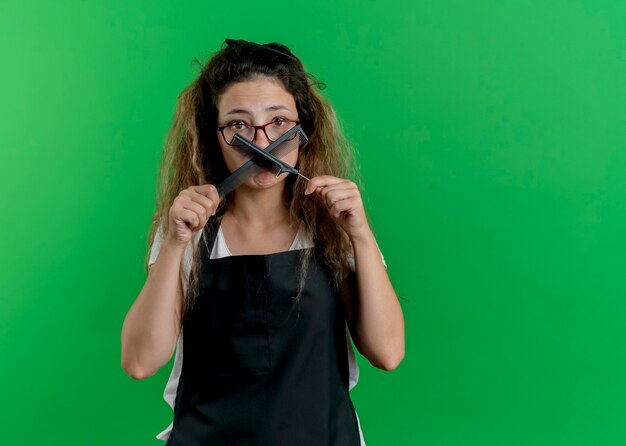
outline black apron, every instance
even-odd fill
[[[301,251],[297,250],[265,255],[234,256],[210,260],[218,225],[204,227],[208,232],[208,250],[199,242],[201,262],[200,292],[193,308],[186,314],[183,327],[183,362],[175,400],[173,429],[167,442],[168,446],[360,446],[360,437],[356,414],[349,393],[349,372],[345,325],[345,314],[340,294],[332,286],[330,272],[316,254],[311,257],[307,279],[299,304],[295,300]]]

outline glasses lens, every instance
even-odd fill
[[[265,128],[266,133],[268,138],[272,141],[274,141],[290,130],[298,124],[294,123],[296,122],[284,121],[279,120],[268,124]],[[292,136],[295,137],[295,134]]]
[[[238,124],[234,125],[228,126],[223,129],[223,133],[226,141],[231,145],[242,145],[242,143],[234,139],[234,135],[238,134],[247,139],[251,141],[254,137],[255,128],[242,124]]]

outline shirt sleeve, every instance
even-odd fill
[[[162,225],[159,225],[158,229],[153,240],[150,251],[150,255],[148,263],[148,266],[151,266],[155,262],[157,258],[164,240],[162,232]]]

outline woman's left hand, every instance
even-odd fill
[[[360,192],[356,184],[351,181],[331,176],[324,175],[311,178],[305,190],[305,196],[314,192],[323,200],[332,218],[339,224],[352,241],[358,239],[367,237],[371,232],[368,224],[363,205]]]

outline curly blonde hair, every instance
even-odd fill
[[[202,68],[199,76],[180,92],[171,127],[166,138],[158,176],[156,205],[148,240],[148,249],[160,227],[163,235],[169,231],[169,210],[174,200],[181,191],[193,185],[217,184],[229,174],[224,162],[217,137],[217,98],[233,83],[268,77],[279,81],[295,100],[302,128],[309,137],[309,142],[300,149],[298,164],[299,171],[309,178],[320,175],[329,175],[357,180],[351,154],[352,150],[341,130],[333,108],[319,91],[325,87],[305,71],[301,62],[286,46],[276,43],[261,45],[252,42],[227,40],[225,45]],[[320,200],[309,199],[303,194],[307,183],[293,175],[287,178],[285,191],[291,221],[302,224],[323,260],[333,274],[334,286],[339,288],[346,265],[346,255],[352,248],[345,233],[332,219]],[[192,262],[184,307],[189,310],[197,296],[199,284],[199,249],[192,243]],[[312,251],[303,249],[300,265],[298,298],[303,287]],[[219,218],[230,204],[229,199],[223,200],[214,218]],[[149,248],[144,267],[148,273]]]

